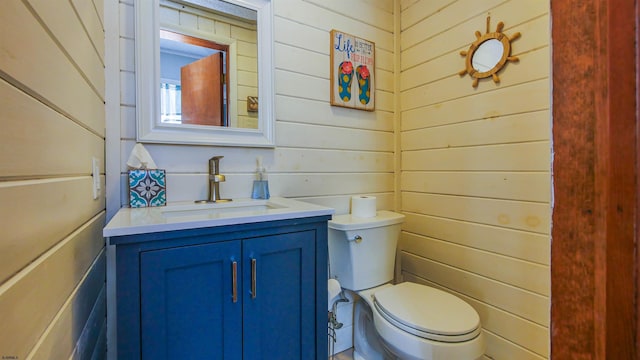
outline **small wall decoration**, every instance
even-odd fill
[[[250,112],[258,112],[259,107],[258,98],[257,96],[247,96],[247,111]]]
[[[465,57],[465,68],[458,73],[461,77],[468,73],[473,80],[472,87],[476,88],[480,79],[491,77],[496,84],[501,82],[497,73],[505,66],[508,61],[515,62],[519,60],[517,56],[511,56],[511,42],[519,38],[521,35],[518,31],[510,37],[502,33],[504,26],[503,22],[498,22],[495,33],[490,31],[490,15],[486,20],[486,32],[484,35],[477,31],[475,32],[476,40],[470,45],[469,50],[460,52],[460,55]]]
[[[375,110],[375,78],[374,74],[375,60],[375,44],[371,42],[337,30],[331,30],[330,34],[331,38],[330,60],[331,66],[330,76],[331,86],[331,105],[370,111]]]

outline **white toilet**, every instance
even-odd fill
[[[484,342],[478,314],[469,304],[449,293],[424,285],[408,282],[392,285],[396,248],[404,215],[388,211],[378,211],[375,217],[361,218],[350,215],[334,215],[328,226],[330,276],[337,279],[343,288],[355,292],[359,298],[356,302],[354,316],[354,358],[368,360],[398,359],[405,360],[477,360],[484,354]]]

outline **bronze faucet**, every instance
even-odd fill
[[[209,179],[208,198],[205,200],[197,200],[196,203],[215,203],[226,202],[233,201],[230,199],[221,199],[219,187],[220,183],[225,181],[225,175],[219,174],[219,160],[223,158],[223,156],[213,156],[209,161]]]

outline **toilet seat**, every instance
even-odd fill
[[[375,292],[373,296],[373,303],[376,311],[388,322],[402,330],[419,337],[440,342],[453,343],[468,341],[478,336],[481,332],[479,316],[475,310],[468,304],[455,296],[440,290],[427,286],[409,282],[405,282],[394,286],[390,286]]]

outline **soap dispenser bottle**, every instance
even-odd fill
[[[257,161],[256,178],[253,183],[252,199],[269,199],[270,197],[269,189],[268,184],[266,172],[263,166],[262,161],[262,157],[257,157]]]

